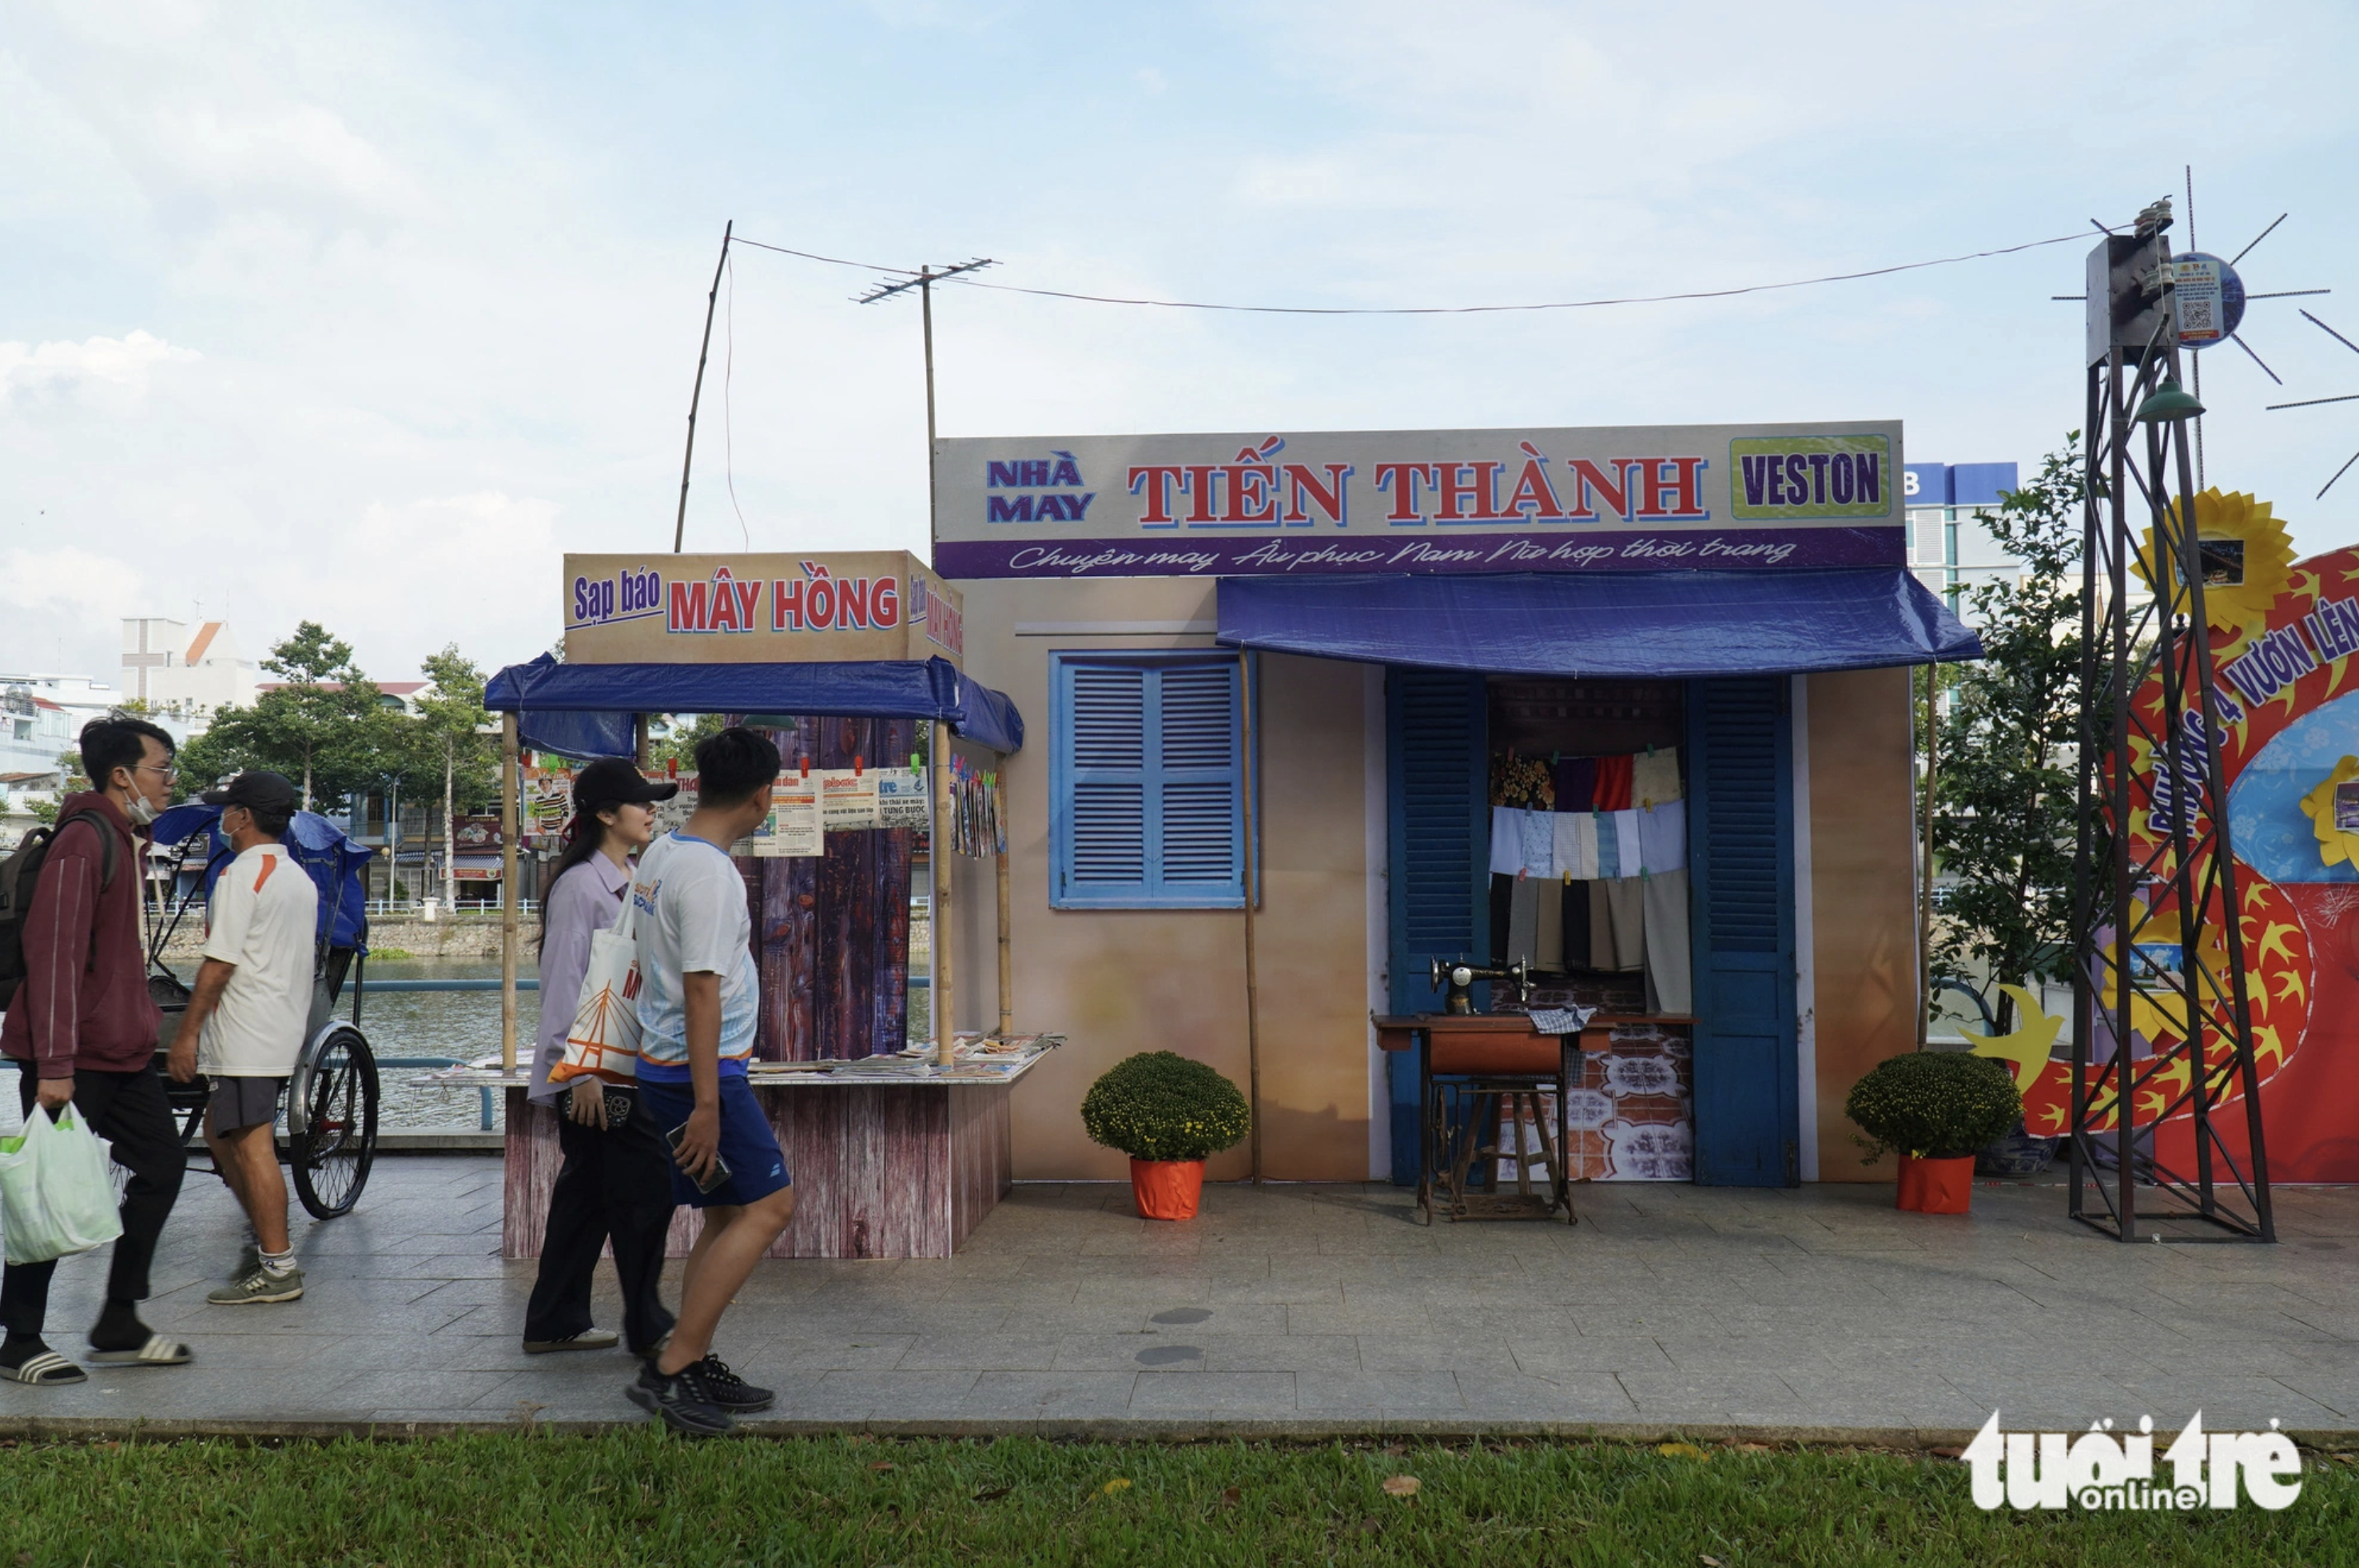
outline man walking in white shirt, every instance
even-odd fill
[[[288,1231],[286,1185],[279,1168],[275,1130],[279,1100],[304,1040],[311,1006],[318,920],[318,889],[280,844],[299,802],[292,783],[274,772],[246,771],[202,800],[223,808],[219,828],[236,855],[215,880],[197,985],[171,1049],[168,1065],[173,1079],[188,1083],[201,1069],[212,1084],[205,1111],[207,1141],[217,1170],[238,1198],[253,1228],[254,1251],[241,1260],[231,1283],[209,1293],[208,1303],[221,1305],[292,1301],[304,1292]]]

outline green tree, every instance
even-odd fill
[[[442,788],[442,826],[445,901],[455,904],[455,815],[462,807],[476,808],[497,796],[499,754],[496,740],[483,733],[490,719],[484,704],[484,677],[477,666],[461,655],[454,643],[423,660],[420,670],[432,683],[431,692],[418,698],[419,721],[427,751],[440,761]]]
[[[1942,907],[1932,953],[1934,973],[1971,980],[1969,959],[1984,965],[2003,1032],[2014,1028],[2013,1005],[1997,985],[2065,976],[2070,965],[2077,782],[2074,770],[2081,703],[2083,464],[2075,430],[2030,483],[2006,495],[1996,511],[1977,514],[2006,553],[2025,563],[2020,577],[1972,587],[1967,596],[1986,655],[1941,680],[1951,697],[1940,721],[1938,772],[1931,778],[1933,848],[1939,866],[1958,879]]]
[[[294,634],[273,647],[262,668],[282,678],[284,683],[261,693],[251,707],[224,709],[182,754],[181,771],[201,789],[216,779],[249,768],[268,768],[299,780],[302,807],[310,810],[316,797],[336,799],[374,785],[388,771],[387,760],[403,749],[405,715],[387,708],[382,692],[353,662],[352,648],[314,622],[304,621]]]

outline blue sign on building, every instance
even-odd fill
[[[1939,463],[1908,463],[1904,468],[1904,505],[1909,506],[1995,506],[2003,501],[2003,493],[2018,487],[2018,465],[2011,462],[1950,465]]]

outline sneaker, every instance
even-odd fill
[[[250,1237],[242,1245],[237,1261],[229,1277],[233,1280],[242,1279],[263,1267],[262,1259],[257,1244]]]
[[[748,1384],[715,1355],[708,1353],[696,1367],[713,1404],[733,1414],[755,1412],[769,1409],[775,1401],[775,1391]]]
[[[669,1428],[685,1436],[701,1437],[724,1434],[734,1428],[734,1420],[711,1399],[702,1382],[701,1365],[692,1365],[669,1377],[660,1373],[652,1361],[644,1365],[638,1377],[625,1389],[628,1399],[658,1418]]]
[[[593,1328],[573,1334],[538,1339],[527,1338],[521,1346],[527,1354],[543,1354],[566,1351],[612,1349],[619,1343],[619,1335],[613,1331]]]
[[[283,1273],[274,1273],[265,1267],[258,1267],[226,1285],[209,1292],[206,1302],[214,1305],[255,1304],[287,1302],[299,1299],[304,1293],[302,1272],[299,1269],[290,1269]]]

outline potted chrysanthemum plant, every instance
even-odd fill
[[[1870,1164],[1887,1151],[1899,1155],[1897,1207],[1921,1213],[1962,1214],[1970,1207],[1974,1152],[2009,1132],[2021,1116],[2021,1097],[2006,1064],[1993,1059],[1962,1053],[1919,1051],[1886,1060],[1860,1079],[1850,1093],[1844,1110],[1866,1135],[1859,1138]]]
[[[1252,1119],[1246,1100],[1233,1083],[1210,1066],[1167,1051],[1133,1055],[1113,1067],[1093,1084],[1081,1105],[1085,1131],[1094,1142],[1129,1155],[1135,1200],[1143,1218],[1189,1220],[1198,1213],[1205,1159],[1235,1144],[1248,1133]]]

